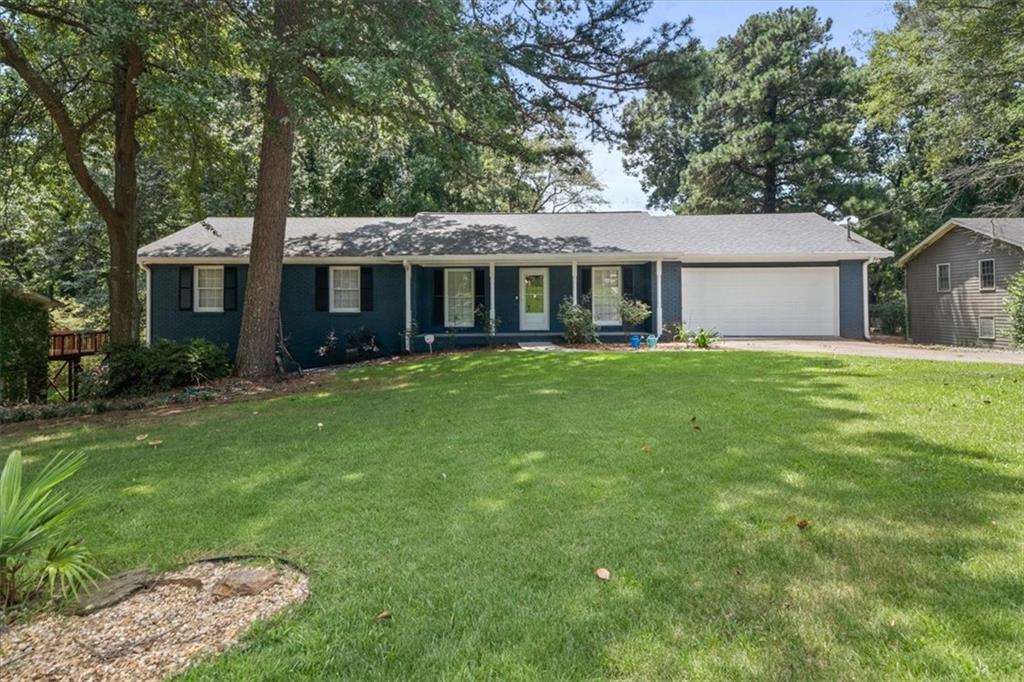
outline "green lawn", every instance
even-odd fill
[[[248,646],[192,671],[188,678],[515,679],[797,679],[1022,678],[1024,668],[1024,367],[750,353],[553,354],[497,352],[447,356],[344,372],[311,392],[199,410],[158,420],[127,417],[117,423],[7,431],[3,449],[20,447],[38,463],[61,449],[82,448],[91,456],[76,484],[91,490],[92,505],[77,526],[109,572],[146,563],[162,568],[211,551],[280,552],[309,566],[312,598],[248,636]],[[139,432],[164,440],[159,450],[135,442]],[[602,584],[592,572],[608,566],[614,578]],[[390,623],[372,622],[384,608],[395,613]]]

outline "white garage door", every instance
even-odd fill
[[[727,336],[837,336],[839,332],[838,291],[838,267],[795,267],[701,268],[683,267],[682,278],[683,320],[689,328],[712,328]]]

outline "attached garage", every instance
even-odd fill
[[[838,336],[840,332],[839,313],[839,268],[835,266],[813,266],[803,267],[786,265],[779,267],[682,267],[682,321],[690,328],[711,328],[726,336]]]

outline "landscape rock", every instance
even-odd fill
[[[86,615],[119,603],[141,589],[149,588],[156,579],[156,575],[148,569],[142,568],[127,571],[99,581],[94,587],[81,595],[72,606],[71,611],[77,615]]]
[[[223,599],[238,596],[250,596],[258,594],[268,589],[278,582],[278,576],[274,572],[262,569],[240,569],[228,575],[214,585],[211,594],[214,599]]]

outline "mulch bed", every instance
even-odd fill
[[[199,659],[217,654],[234,644],[252,624],[308,597],[308,579],[304,574],[285,565],[254,569],[252,565],[230,562],[201,562],[162,576],[148,589],[141,590],[119,603],[83,616],[53,614],[39,617],[27,623],[17,623],[0,632],[0,668],[3,680],[96,680],[129,681],[158,680],[181,671]],[[255,574],[262,575],[270,586],[255,594],[227,594],[225,586],[235,577]]]

